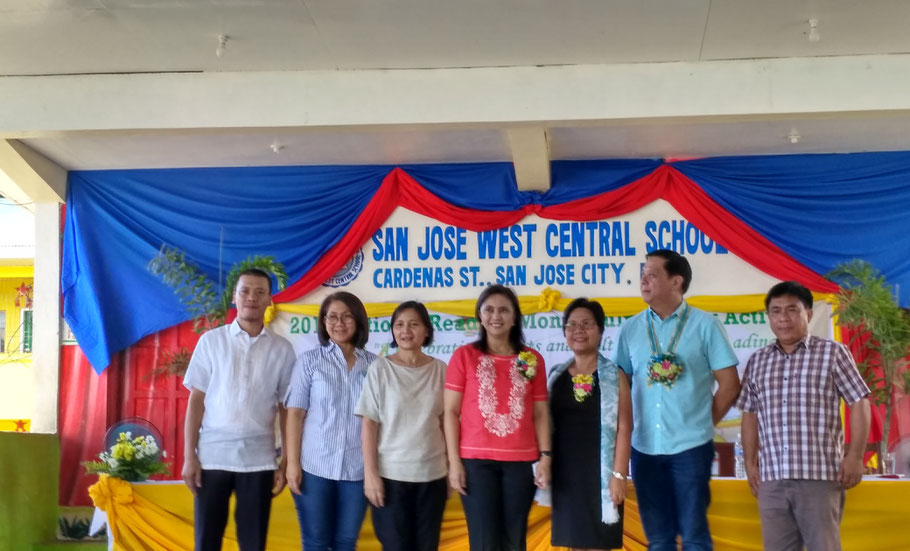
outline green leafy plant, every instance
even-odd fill
[[[280,291],[286,288],[288,277],[282,264],[278,262],[271,256],[257,256],[249,257],[233,266],[226,279],[224,291],[215,313],[223,324],[232,303],[234,289],[241,273],[249,269],[259,269],[271,275],[275,278],[277,285],[277,289]]]
[[[885,457],[896,391],[901,389],[904,394],[910,394],[910,371],[907,358],[910,353],[910,317],[898,304],[892,289],[878,270],[866,261],[854,260],[841,264],[829,273],[828,277],[842,285],[838,295],[838,305],[835,311],[841,324],[855,329],[851,343],[859,342],[866,353],[864,361],[858,365],[870,387],[872,403],[886,406],[882,440],[879,449],[879,457]]]
[[[161,278],[163,282],[171,286],[194,320],[194,331],[201,333],[224,324],[233,301],[233,291],[240,274],[249,269],[259,269],[274,277],[279,291],[286,288],[288,277],[282,264],[270,256],[251,256],[240,262],[234,264],[227,276],[223,290],[220,296],[215,292],[216,284],[212,281],[180,250],[163,244],[160,250],[147,266],[150,272]],[[150,372],[147,377],[178,375],[185,374],[190,358],[190,351],[185,347],[176,351],[163,353],[159,366]]]
[[[214,284],[194,263],[187,259],[183,251],[163,244],[158,253],[148,264],[148,269],[172,288],[195,321],[194,330],[199,333],[223,325],[233,302],[233,291],[240,274],[249,269],[259,269],[274,277],[279,291],[286,287],[288,277],[282,264],[270,256],[252,256],[234,265],[228,274],[220,298],[216,293]]]
[[[186,259],[185,253],[175,248],[163,244],[158,253],[148,264],[148,269],[155,275],[161,277],[164,282],[173,288],[175,293],[188,312],[194,319],[194,330],[200,332],[218,325],[212,325],[216,320],[215,316],[219,310],[219,302],[214,285],[199,269],[196,265]]]
[[[145,375],[143,379],[148,380],[158,376],[183,376],[187,371],[191,355],[187,347],[182,347],[175,351],[163,351],[159,363],[159,367],[157,367]]]

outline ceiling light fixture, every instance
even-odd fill
[[[801,136],[795,128],[792,128],[789,133],[786,137],[791,144],[796,144],[800,142]]]
[[[218,36],[218,46],[215,51],[215,55],[218,57],[222,57],[226,49],[226,44],[230,37],[227,35],[222,34]]]
[[[817,18],[812,18],[808,20],[809,29],[808,34],[808,40],[811,42],[818,42],[820,39],[820,33],[818,29],[818,24],[819,22]]]

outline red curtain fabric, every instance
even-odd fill
[[[684,217],[717,242],[758,269],[778,279],[798,281],[812,290],[823,292],[837,292],[838,286],[797,262],[774,244],[728,212],[706,194],[702,188],[669,165],[663,165],[657,172],[665,169],[669,174],[667,186],[663,196]]]
[[[62,346],[61,351],[61,365],[59,383],[58,433],[60,437],[61,465],[59,483],[59,504],[74,506],[91,506],[87,488],[96,481],[96,476],[87,476],[81,465],[83,461],[95,460],[103,447],[104,434],[108,425],[108,416],[112,414],[108,405],[108,388],[110,377],[120,371],[120,354],[112,358],[111,368],[98,376],[78,346]]]
[[[823,292],[835,292],[838,286],[802,265],[715,202],[701,188],[670,165],[664,164],[650,174],[619,189],[587,198],[547,207],[534,204],[512,211],[484,211],[457,207],[429,192],[404,170],[396,168],[387,175],[377,193],[343,239],[327,252],[310,272],[275,297],[276,302],[293,301],[306,294],[339,270],[399,206],[442,222],[475,231],[493,230],[515,224],[527,215],[536,214],[547,219],[588,221],[614,217],[636,210],[660,198],[666,200],[684,217],[717,242],[758,269],[780,279],[797,280],[813,290]]]
[[[894,405],[888,437],[888,445],[890,449],[904,437],[910,437],[910,408],[908,404],[910,400],[898,390],[894,398]],[[862,348],[870,338],[854,329],[842,326],[841,333],[843,342],[848,346],[858,364],[870,358],[870,353]],[[885,406],[872,405],[872,419],[869,442],[878,442],[882,440],[885,414]],[[845,416],[845,430],[849,440],[849,409]],[[880,369],[875,368],[876,376],[880,378],[882,374]]]
[[[338,271],[371,236],[393,212],[397,204],[397,187],[392,172],[384,180],[376,194],[355,222],[347,231],[343,238],[330,249],[322,257],[307,274],[273,297],[275,302],[288,302],[305,295]]]

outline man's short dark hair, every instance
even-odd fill
[[[362,349],[367,343],[369,336],[369,323],[365,308],[359,298],[349,292],[341,291],[332,294],[326,297],[321,304],[317,321],[317,334],[320,344],[324,346],[328,344],[330,340],[327,330],[325,319],[328,309],[333,302],[340,302],[347,306],[354,317],[355,325],[355,333],[352,338],[351,342],[355,348]]]
[[[646,258],[658,257],[665,260],[664,267],[669,276],[681,276],[683,279],[682,290],[683,294],[687,292],[692,279],[692,272],[691,267],[686,258],[674,251],[667,249],[659,249],[646,254]]]
[[[427,346],[432,344],[434,336],[434,329],[428,312],[425,306],[421,303],[417,301],[406,301],[398,305],[391,316],[392,336],[392,341],[391,346],[395,347],[399,346],[394,337],[394,325],[397,319],[404,311],[409,310],[415,311],[426,329],[426,335],[422,346]]]
[[[272,292],[272,281],[271,277],[268,273],[261,269],[257,268],[249,268],[242,271],[238,276],[234,286],[234,290],[236,293],[236,287],[240,280],[241,276],[252,276],[265,278],[268,282],[268,291],[270,295]]]
[[[588,310],[592,315],[598,327],[601,334],[605,331],[605,314],[602,305],[595,301],[591,301],[586,298],[582,297],[574,300],[565,308],[563,319],[563,328],[564,334],[566,324],[573,311],[579,308]]]
[[[813,296],[810,290],[796,281],[784,281],[773,286],[768,292],[764,301],[766,312],[772,299],[784,296],[792,296],[800,300],[806,308],[811,310],[813,305]]]

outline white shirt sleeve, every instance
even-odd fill
[[[288,393],[294,370],[296,360],[292,346],[285,340],[285,345],[280,356],[280,364],[281,374],[279,379],[278,394],[279,400],[283,402]]]
[[[211,332],[205,334],[200,338],[189,363],[187,371],[184,376],[183,385],[191,392],[194,388],[207,393],[212,374],[214,365],[214,361],[210,351],[209,343]]]

